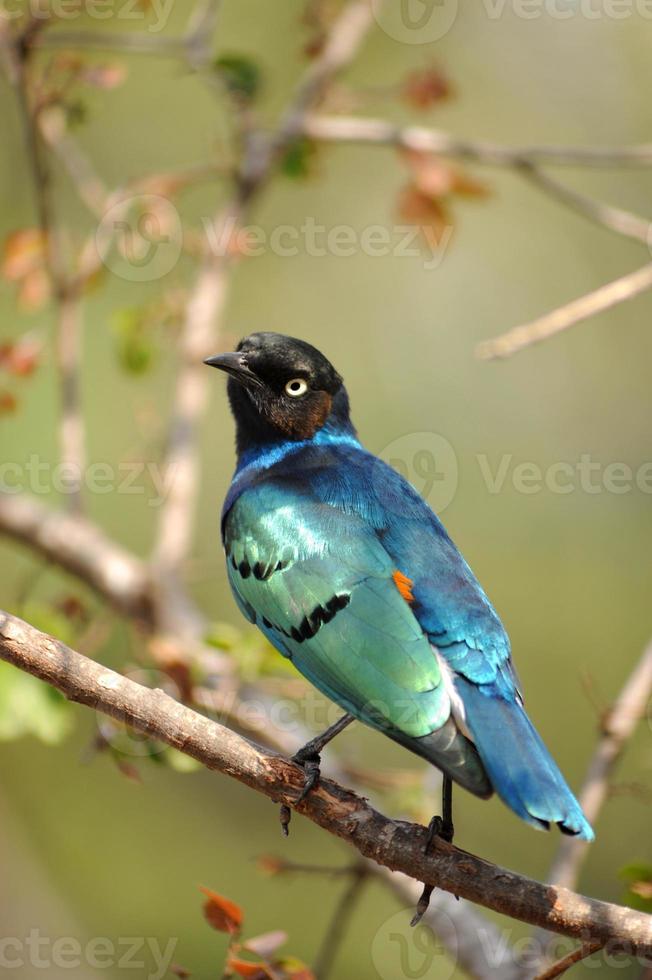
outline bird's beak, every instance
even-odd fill
[[[254,374],[248,366],[244,354],[237,352],[231,352],[214,355],[205,359],[204,364],[217,368],[224,371],[242,384],[260,384],[258,377]]]

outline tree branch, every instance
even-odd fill
[[[632,955],[652,955],[652,917],[636,911],[578,895],[564,888],[542,884],[493,865],[442,841],[436,841],[431,852],[425,853],[426,828],[387,818],[369,806],[363,798],[324,778],[315,791],[296,808],[320,827],[352,844],[359,852],[373,861],[522,921],[587,941],[587,937]],[[0,658],[51,684],[70,700],[84,704],[125,723],[148,736],[163,741],[212,769],[222,772],[276,801],[293,806],[303,787],[303,771],[293,763],[262,750],[236,734],[173,700],[161,690],[150,690],[77,653],[8,613],[0,613]]]
[[[151,622],[151,583],[145,564],[107,537],[98,526],[82,517],[49,508],[24,494],[16,496],[4,492],[0,496],[0,531],[34,550],[42,557],[82,580],[120,613],[145,622]]]
[[[626,210],[602,203],[583,194],[569,187],[530,164],[522,164],[518,170],[530,183],[578,213],[597,224],[616,233],[640,242],[649,247],[652,243],[652,224],[645,219]]]
[[[66,504],[72,511],[81,512],[81,482],[85,464],[85,431],[80,402],[80,376],[82,349],[82,323],[79,294],[71,286],[66,268],[62,238],[57,228],[52,191],[52,176],[47,157],[47,149],[39,128],[39,110],[32,96],[30,75],[32,46],[45,24],[41,24],[26,35],[2,39],[13,66],[11,74],[16,89],[17,101],[22,121],[29,165],[32,172],[37,213],[44,244],[46,263],[53,295],[57,308],[57,325],[55,337],[55,356],[59,382],[60,412],[59,433],[60,461],[67,468],[69,483]]]
[[[545,163],[574,166],[595,167],[652,166],[652,144],[644,144],[630,147],[529,145],[510,147],[490,141],[472,140],[455,137],[445,132],[418,126],[402,126],[380,119],[358,117],[311,114],[302,121],[302,132],[311,139],[336,143],[380,144],[462,159],[488,165],[515,167],[527,163]]]
[[[601,949],[603,945],[600,941],[590,941],[583,944],[565,956],[536,976],[535,980],[552,980],[560,976],[577,963],[593,954]]]
[[[518,326],[495,338],[482,342],[476,349],[477,357],[488,360],[509,357],[526,348],[543,341],[599,313],[603,312],[652,288],[652,262],[613,281],[585,295],[527,324]]]

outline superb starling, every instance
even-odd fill
[[[350,418],[348,396],[341,377],[324,355],[305,341],[263,331],[243,339],[236,352],[216,355],[204,362],[228,373],[228,394],[236,425],[237,467],[222,512],[222,532],[230,584],[240,610],[309,681],[348,713],[297,757],[307,772],[305,793],[318,777],[319,749],[355,717],[435,765],[444,775],[444,811],[431,830],[452,839],[451,779],[482,799],[495,791],[516,814],[539,829],[556,823],[563,832],[591,841],[594,835],[578,803],[525,712],[511,658],[509,639],[487,596],[439,520],[412,486],[396,471],[362,447]]]

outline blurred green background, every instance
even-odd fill
[[[459,480],[443,519],[496,606],[510,634],[530,713],[573,787],[579,786],[596,737],[598,718],[582,679],[588,676],[603,707],[616,695],[651,632],[652,498],[635,487],[624,493],[583,491],[577,478],[572,493],[521,493],[511,477],[518,463],[577,463],[584,453],[603,466],[620,461],[636,470],[650,460],[652,296],[640,298],[502,364],[475,360],[474,345],[646,262],[647,250],[582,221],[505,170],[470,169],[491,188],[489,198],[454,202],[455,234],[438,269],[424,270],[423,256],[327,256],[265,254],[239,263],[228,303],[224,347],[251,330],[272,329],[303,337],[325,351],[345,377],[361,437],[372,450],[413,463],[416,433],[437,432],[452,445]],[[290,951],[311,964],[342,884],[338,879],[264,877],[255,866],[261,852],[342,865],[350,856],[346,847],[295,816],[289,841],[281,840],[274,806],[224,777],[140,764],[141,784],[125,779],[105,756],[87,760],[97,721],[84,709],[75,709],[76,729],[57,747],[29,738],[0,744],[0,905],[3,935],[23,936],[37,926],[47,936],[178,938],[174,959],[199,977],[219,977],[225,941],[203,922],[199,885],[206,885],[244,905],[248,934],[284,927]],[[602,16],[522,19],[508,4],[495,19],[481,4],[461,6],[451,29],[433,45],[400,44],[377,27],[343,82],[378,92],[417,68],[436,63],[454,85],[455,97],[419,114],[397,100],[371,95],[362,112],[506,143],[626,144],[650,140],[651,23],[634,12],[622,21]],[[97,62],[123,61],[130,74],[116,91],[87,93],[88,121],[75,133],[109,186],[139,174],[191,165],[213,156],[228,134],[227,114],[208,87],[175,60],[92,54]],[[193,262],[185,256],[163,281],[132,283],[111,274],[86,302],[83,396],[92,462],[158,457],[175,369],[172,337],[162,333],[154,368],[140,379],[125,374],[118,361],[112,319],[116,310],[137,307],[192,281]],[[282,224],[300,227],[308,215],[324,226],[396,226],[396,197],[406,178],[405,166],[390,148],[329,146],[319,152],[314,174],[300,182],[278,176],[258,203],[252,221],[269,231]],[[226,0],[216,36],[216,53],[239,52],[257,61],[265,79],[259,110],[271,123],[282,108],[304,66],[303,4],[292,0]],[[618,902],[624,895],[618,870],[634,860],[650,861],[650,785],[650,726],[644,723],[632,741],[616,778],[622,789],[606,804],[580,885],[587,894]],[[205,614],[244,629],[225,582],[217,518],[233,465],[233,432],[221,378],[215,377],[213,401],[203,434],[204,475],[190,581]],[[458,845],[534,877],[544,877],[559,839],[533,832],[495,800],[486,804],[457,793],[456,824]],[[21,386],[18,412],[0,418],[2,460],[24,462],[33,454],[56,462],[56,393],[50,353],[35,377]],[[33,199],[13,93],[0,87],[3,134],[0,149],[3,235],[35,223]],[[380,884],[371,883],[354,919],[333,975],[375,979],[373,939],[398,906]],[[40,566],[24,550],[2,541],[0,545],[0,607],[18,610],[26,589],[35,603],[80,590],[76,583]],[[89,495],[88,510],[117,539],[146,555],[156,515],[146,496]],[[565,170],[559,174],[576,188],[643,214],[649,213],[651,178],[645,170]],[[366,766],[419,768],[420,762],[379,737],[354,730],[342,737],[339,749]],[[0,289],[1,339],[50,329],[50,313],[18,314],[11,286]],[[212,215],[227,189],[218,180],[184,194],[177,204],[189,227]],[[57,206],[73,231],[91,227],[72,190],[58,175]],[[97,655],[115,665],[134,660],[125,630],[117,625]],[[88,19],[72,22],[75,29],[137,30],[144,25]],[[480,460],[494,471],[507,458],[507,477],[498,492],[490,492]],[[164,33],[179,33],[189,10],[179,2],[170,13]],[[59,975],[115,978],[125,971],[84,969]],[[449,978],[455,967],[443,957],[426,976]],[[607,975],[605,966],[575,968],[576,977]],[[527,935],[525,927],[500,919],[511,938]]]

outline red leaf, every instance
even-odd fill
[[[243,917],[242,909],[230,900],[202,886],[201,891],[207,896],[207,900],[204,904],[203,909],[205,917],[209,923],[214,929],[231,934],[237,934],[241,929]]]
[[[123,83],[127,75],[127,70],[125,66],[119,63],[109,63],[105,64],[87,65],[81,71],[80,76],[86,83],[105,90],[113,89]]]
[[[260,855],[257,861],[257,865],[259,870],[271,876],[281,873],[287,869],[287,863],[281,858],[275,855],[268,854]]]
[[[398,211],[400,216],[404,221],[420,226],[421,230],[431,244],[437,244],[452,223],[451,219],[445,207],[441,201],[426,194],[413,184],[409,184],[400,193],[398,204]]]
[[[11,414],[15,412],[17,408],[17,400],[13,394],[7,391],[0,391],[0,415]]]
[[[0,270],[3,277],[11,281],[18,281],[22,279],[34,270],[42,267],[45,259],[46,239],[40,228],[25,228],[13,232],[5,239],[2,264]]]
[[[448,81],[442,73],[432,66],[410,73],[404,82],[401,89],[401,95],[404,101],[418,109],[426,109],[451,95],[451,89]]]
[[[41,344],[32,339],[24,338],[16,342],[0,345],[0,368],[17,377],[24,377],[32,374],[36,367],[41,350]]]
[[[51,293],[51,284],[50,277],[45,268],[36,268],[29,271],[22,279],[18,292],[18,304],[22,310],[30,312],[38,311],[47,301]]]
[[[268,977],[274,979],[274,975],[269,969],[265,963],[256,963],[232,957],[228,959],[227,964],[228,969],[242,977],[249,978],[249,980],[268,980]]]

